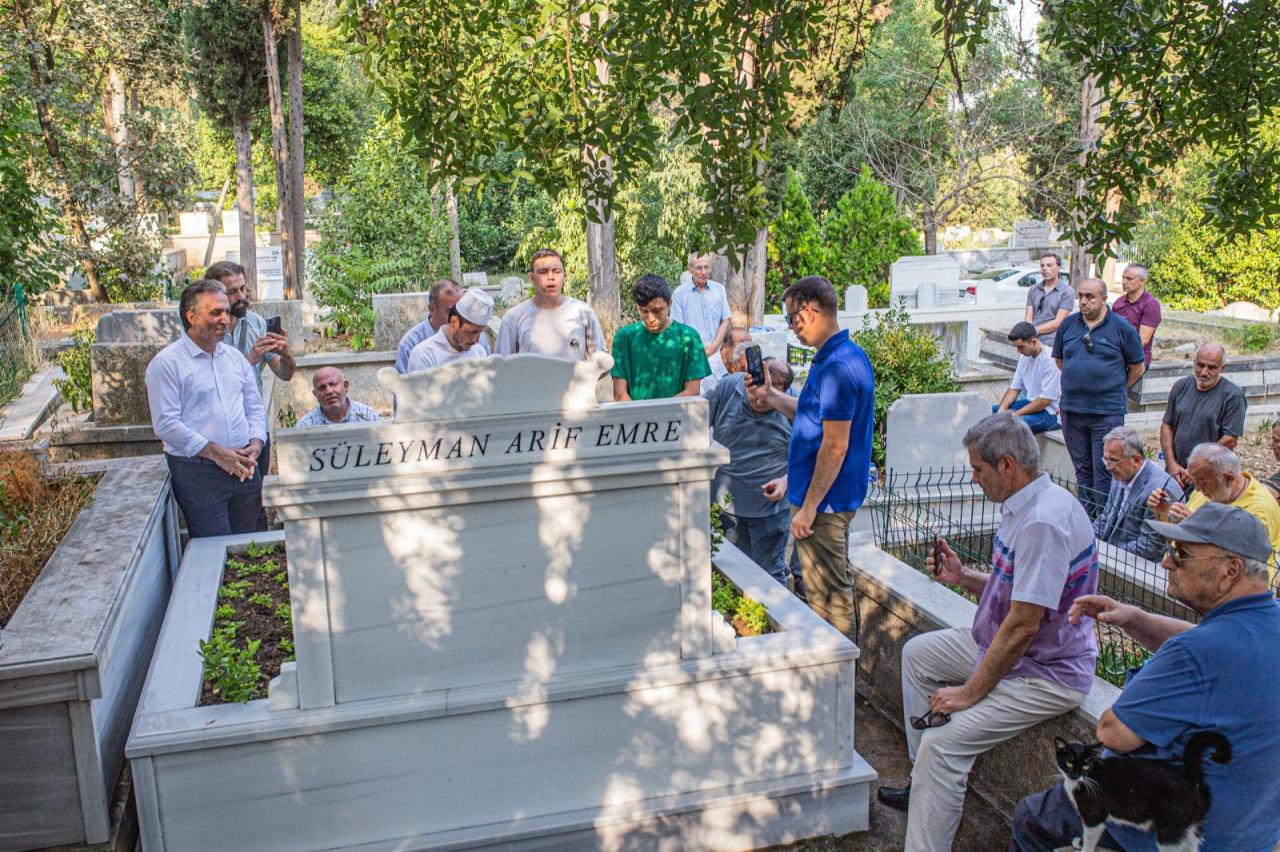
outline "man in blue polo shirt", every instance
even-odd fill
[[[1191,735],[1204,731],[1218,732],[1230,742],[1231,758],[1224,766],[1207,754],[1202,771],[1212,799],[1202,834],[1204,852],[1270,852],[1280,840],[1280,729],[1273,721],[1280,702],[1280,607],[1269,588],[1267,562],[1272,549],[1264,525],[1241,508],[1211,502],[1179,524],[1146,522],[1171,543],[1161,564],[1168,573],[1168,594],[1203,615],[1198,625],[1141,610],[1100,595],[1080,596],[1067,614],[1074,623],[1089,617],[1119,628],[1154,653],[1099,720],[1096,737],[1110,752],[1179,761]],[[1061,785],[1024,799],[1015,810],[1011,851],[1051,850],[1070,845],[1082,832],[1082,822]],[[1137,852],[1158,849],[1153,833],[1135,827],[1108,822],[1100,839],[1102,847]]]
[[[852,581],[848,560],[848,527],[866,495],[872,443],[874,388],[874,373],[866,354],[837,323],[837,295],[831,282],[819,276],[810,276],[793,283],[782,295],[788,324],[800,342],[817,350],[798,400],[774,388],[767,395],[768,404],[794,420],[789,448],[787,470],[787,495],[792,508],[791,528],[808,602],[815,612],[850,638],[855,636]]]
[[[1104,506],[1112,478],[1104,463],[1103,438],[1112,429],[1123,425],[1127,406],[1127,392],[1141,377],[1145,369],[1141,338],[1130,323],[1112,313],[1107,306],[1105,285],[1100,279],[1090,278],[1081,283],[1078,290],[1079,311],[1062,321],[1053,345],[1053,356],[1061,371],[1060,421],[1064,440],[1075,470],[1078,496],[1092,519]]]

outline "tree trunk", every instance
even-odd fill
[[[265,52],[269,110],[277,187],[277,202],[280,242],[284,272],[284,298],[289,299],[297,298],[293,235],[294,228],[292,184],[283,114],[283,108],[275,30],[271,9],[264,4],[261,10]],[[255,298],[262,299],[262,292],[255,277],[254,284]]]
[[[1077,179],[1071,214],[1073,229],[1078,233],[1083,228],[1087,205],[1085,181],[1082,177],[1088,154],[1096,145],[1099,135],[1098,121],[1100,110],[1096,76],[1085,74],[1082,85],[1080,120],[1078,128],[1078,142],[1080,149],[1078,161],[1082,174]],[[1069,252],[1070,281],[1077,288],[1091,273],[1091,261],[1086,247],[1075,237],[1071,242]]]
[[[217,235],[221,227],[222,212],[232,179],[230,174],[225,180],[219,195],[217,203],[213,211],[210,222],[210,233],[203,259],[203,265],[207,268],[211,263]]]
[[[923,217],[924,253],[929,256],[936,255],[938,250],[937,241],[938,224],[933,211],[928,208],[924,209]]]
[[[107,135],[111,140],[116,152],[117,183],[121,200],[131,206],[135,205],[137,199],[132,164],[132,149],[126,118],[128,101],[123,81],[115,67],[108,67],[108,85],[102,95],[104,124]]]
[[[457,199],[452,179],[446,183],[446,209],[450,230],[449,251],[451,275],[454,281],[461,282],[462,278],[462,267],[460,249],[460,237]]]
[[[611,216],[600,223],[586,220],[586,240],[589,292],[589,301],[599,320],[608,342],[611,346],[613,335],[620,323],[620,299],[616,252],[616,229],[614,220]]]
[[[293,249],[295,280],[295,298],[302,298],[305,288],[305,236],[306,220],[304,179],[305,173],[304,128],[302,75],[302,14],[300,0],[290,0],[291,28],[287,44],[289,115],[289,161],[291,172],[293,227]]]
[[[767,262],[767,252],[768,230],[767,226],[758,229],[754,246],[748,254],[747,268],[751,274],[747,281],[752,324],[762,323],[765,311]]]
[[[254,219],[254,200],[252,146],[248,116],[239,117],[234,126],[234,135],[237,159],[236,164],[236,192],[239,221],[240,264],[245,270],[246,281],[256,282],[257,276],[256,253],[256,239]]]

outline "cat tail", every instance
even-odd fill
[[[1202,731],[1191,736],[1184,749],[1183,760],[1185,769],[1189,777],[1199,789],[1204,790],[1203,769],[1203,758],[1206,751],[1212,749],[1214,763],[1227,764],[1232,759],[1232,751],[1228,739],[1220,733],[1208,731]]]

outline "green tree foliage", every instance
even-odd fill
[[[396,130],[387,122],[379,122],[370,133],[347,174],[335,190],[334,215],[325,218],[321,227],[321,242],[315,247],[316,261],[313,283],[316,299],[333,310],[328,318],[352,334],[353,347],[359,349],[371,344],[373,328],[372,294],[384,292],[409,292],[425,289],[432,280],[449,275],[448,241],[449,231],[440,199],[429,188],[421,161],[404,147]]]
[[[201,110],[226,133],[238,122],[250,119],[265,107],[267,98],[261,22],[255,8],[236,0],[203,0],[185,6],[182,13],[182,27],[185,46],[189,54],[188,74]]]
[[[869,305],[879,306],[888,304],[890,265],[901,257],[921,254],[920,240],[910,221],[898,211],[891,191],[872,176],[869,167],[864,165],[858,181],[825,216],[822,223],[823,239],[826,245],[826,276],[841,290],[852,283],[867,287]]]
[[[864,320],[864,327],[850,335],[867,354],[875,374],[873,461],[883,469],[888,408],[902,395],[958,391],[959,387],[952,376],[952,366],[947,354],[940,349],[938,341],[926,327],[912,324],[907,309],[898,305],[879,315],[878,321],[869,314]]]
[[[554,228],[556,214],[554,200],[530,181],[519,179],[505,182],[492,181],[459,193],[459,232],[464,268],[500,272],[524,267],[520,260],[521,244],[528,234],[545,233]],[[517,152],[501,151],[495,156],[503,162],[491,166],[494,171],[505,170],[509,173],[524,171],[522,156]],[[531,248],[530,254],[542,245]]]
[[[383,105],[378,98],[370,98],[358,58],[353,56],[334,23],[321,15],[319,8],[312,6],[305,11],[302,37],[302,67],[305,164],[308,178],[323,186],[332,187],[341,180]],[[282,89],[287,89],[287,68],[282,67]]]
[[[784,193],[780,201],[778,214],[769,227],[768,264],[766,275],[766,306],[779,305],[782,293],[794,280],[807,275],[823,273],[826,269],[827,251],[808,197],[797,173],[793,168],[788,168]]]
[[[22,145],[34,135],[34,115],[26,104],[0,96],[0,299],[8,300],[13,296],[15,285],[21,285],[29,296],[52,287],[57,281],[57,269],[53,259],[49,236],[58,226],[56,218],[39,200],[36,188],[31,184],[22,150]],[[5,79],[0,75],[0,89],[9,90]]]

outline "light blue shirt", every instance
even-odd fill
[[[705,288],[700,289],[692,283],[682,284],[675,289],[672,299],[671,314],[672,319],[696,329],[704,345],[714,340],[717,330],[722,322],[731,318],[727,297],[727,292],[723,284],[709,279]]]
[[[247,359],[249,353],[256,341],[266,334],[266,320],[259,314],[249,309],[244,317],[238,320],[235,327],[227,336],[227,343],[237,350]],[[250,365],[254,372],[260,396],[262,387],[262,371],[264,366],[277,357],[277,352],[266,352],[256,366]]]
[[[148,365],[145,378],[153,429],[162,442],[166,453],[180,457],[195,457],[210,441],[235,450],[244,447],[254,438],[266,441],[265,412],[252,367],[237,349],[220,342],[212,355],[205,352],[185,332],[179,339],[162,349]]]
[[[335,421],[330,420],[325,416],[322,407],[318,405],[297,421],[296,427],[304,428],[360,422],[380,422],[380,416],[372,407],[357,401],[348,399],[348,409],[345,416],[341,420]]]

